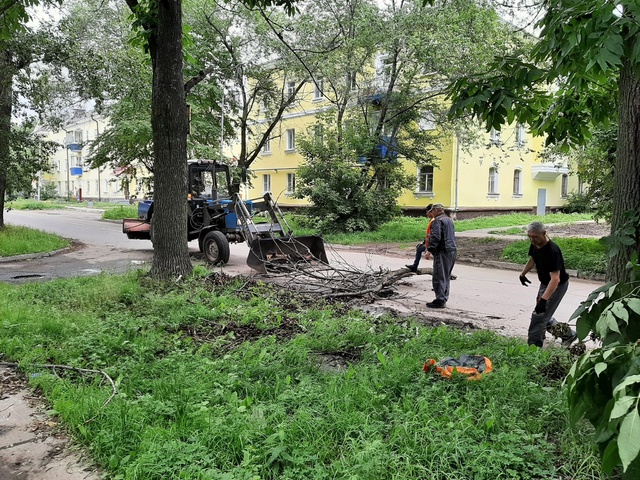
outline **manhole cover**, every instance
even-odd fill
[[[38,274],[25,274],[23,275],[19,275],[11,277],[13,279],[17,279],[36,278],[44,278],[44,275]]]

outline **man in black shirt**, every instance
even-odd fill
[[[532,222],[527,229],[527,234],[531,242],[528,261],[519,277],[523,287],[532,282],[525,275],[535,267],[540,283],[534,311],[532,315],[528,333],[528,344],[542,347],[546,330],[558,323],[553,316],[567,290],[569,277],[565,269],[562,253],[558,246],[546,236],[546,230],[543,224],[539,222]],[[566,336],[562,337],[562,345],[569,346],[577,337],[574,331],[570,331]]]

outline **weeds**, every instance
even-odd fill
[[[233,479],[318,479],[341,478],[378,479],[529,479],[600,478],[597,464],[580,434],[568,435],[565,392],[560,382],[540,372],[558,363],[557,349],[538,350],[487,331],[472,333],[444,327],[430,328],[411,321],[382,317],[375,319],[340,304],[316,303],[264,284],[217,276],[204,277],[200,274],[181,284],[154,284],[138,274],[73,279],[17,286],[0,285],[0,350],[6,359],[20,362],[26,373],[42,373],[30,380],[46,394],[54,412],[113,478],[154,480],[172,478]],[[425,375],[420,368],[426,359],[458,356],[463,353],[483,354],[493,359],[495,371],[481,381],[447,380]],[[111,390],[93,378],[60,373],[58,377],[28,365],[47,362],[104,370],[117,382],[119,395],[103,408]],[[333,353],[345,359],[340,369],[325,369],[319,357]],[[83,424],[97,414],[98,420]]]
[[[30,253],[48,252],[70,246],[70,241],[56,235],[43,232],[39,230],[35,230],[25,227],[6,225],[0,232],[0,257],[12,256]]]

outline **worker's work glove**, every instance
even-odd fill
[[[523,286],[527,286],[532,282],[524,275],[520,275],[519,277],[520,281]]]
[[[547,307],[547,300],[540,298],[537,303],[534,310],[536,314],[540,314],[545,312]]]

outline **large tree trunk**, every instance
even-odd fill
[[[154,254],[151,275],[163,279],[190,274],[192,270],[187,241],[187,135],[188,129],[186,99],[184,91],[182,45],[182,13],[180,0],[158,0],[158,19],[156,40],[152,46],[153,73],[152,122],[155,160],[154,165],[154,211],[153,220]]]
[[[4,228],[4,211],[8,160],[10,149],[11,117],[12,107],[12,96],[13,66],[8,52],[4,50],[0,50],[0,229]]]
[[[640,211],[640,81],[627,60],[621,70],[619,86],[620,94],[618,144],[617,147],[617,157],[615,167],[615,185],[613,201],[612,232],[616,231],[625,221],[624,213],[630,210],[636,212]],[[624,268],[631,257],[633,251],[640,252],[640,246],[636,238],[636,244],[625,247],[614,257],[610,259],[608,267],[608,279],[616,282],[627,281],[630,273]]]

